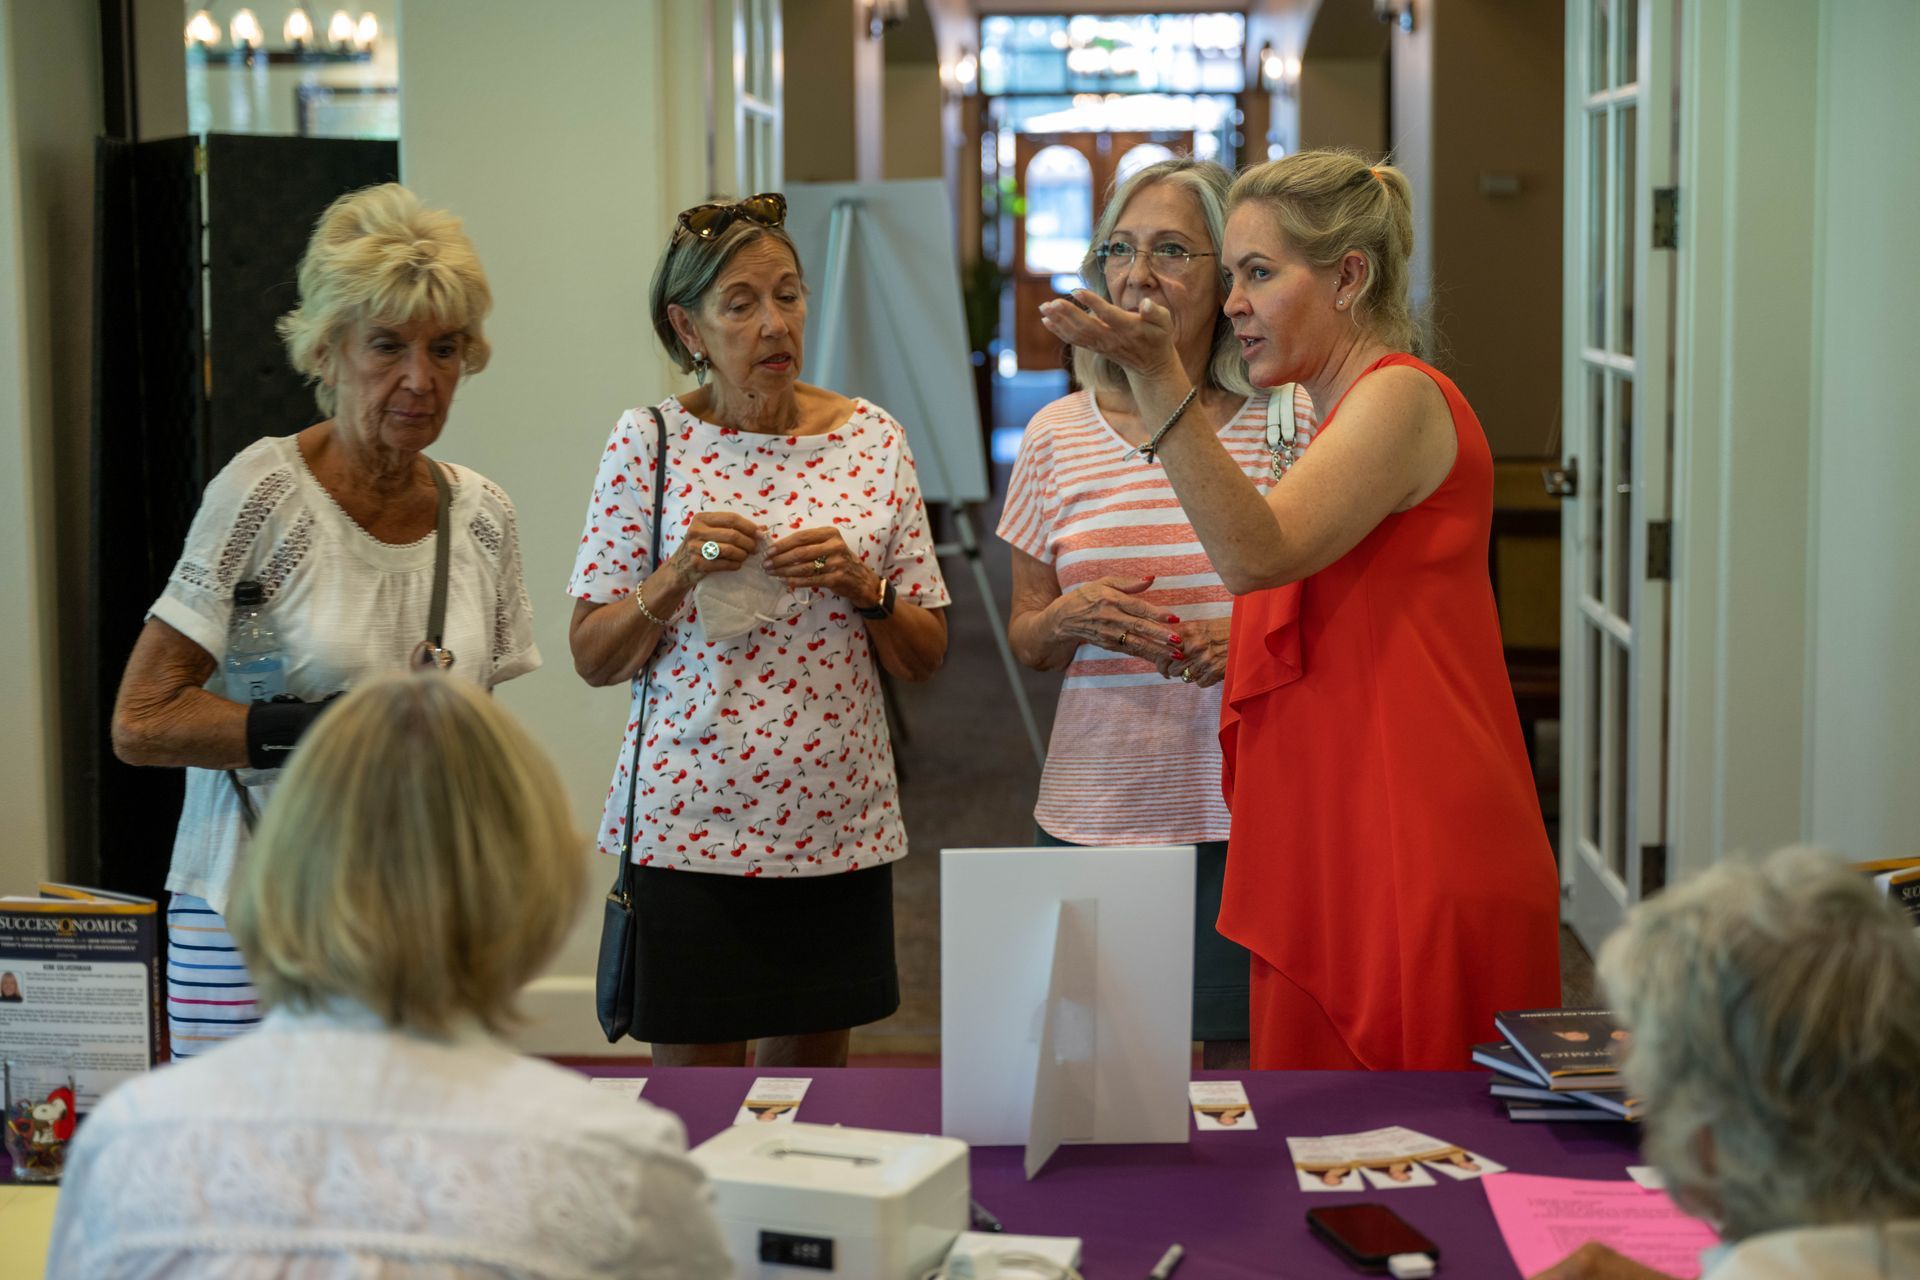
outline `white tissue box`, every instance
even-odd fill
[[[862,1280],[915,1280],[939,1263],[969,1220],[968,1147],[956,1139],[794,1122],[772,1133],[761,1127],[732,1126],[690,1153],[714,1186],[714,1209],[741,1280],[795,1280],[816,1276],[858,1277]]]

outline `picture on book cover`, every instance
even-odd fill
[[[1619,1088],[1619,1058],[1627,1043],[1629,1034],[1618,1026],[1610,1011],[1598,1009],[1556,1009],[1504,1012],[1496,1017],[1496,1028],[1548,1087],[1554,1090]]]

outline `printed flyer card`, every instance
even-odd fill
[[[1488,1173],[1503,1172],[1505,1167],[1460,1147],[1403,1126],[1389,1126],[1357,1133],[1287,1139],[1300,1187],[1309,1192],[1401,1189],[1437,1185],[1430,1170],[1437,1170],[1456,1180],[1476,1178]]]
[[[647,1080],[643,1077],[590,1077],[588,1083],[596,1089],[628,1097],[637,1100],[644,1090]]]
[[[1438,1158],[1430,1158],[1424,1161],[1427,1167],[1455,1180],[1471,1180],[1490,1174],[1505,1172],[1506,1167],[1482,1155],[1460,1148],[1455,1148]]]
[[[745,1124],[794,1123],[803,1098],[811,1082],[809,1078],[760,1077],[756,1079],[734,1120],[735,1125]]]
[[[1415,1187],[1428,1187],[1436,1185],[1435,1180],[1419,1162],[1408,1160],[1396,1160],[1381,1166],[1362,1166],[1361,1173],[1372,1188],[1379,1190],[1394,1190]]]
[[[1358,1169],[1336,1138],[1289,1137],[1286,1141],[1296,1168],[1298,1185],[1305,1192],[1347,1192],[1364,1190],[1365,1186]]]
[[[1253,1130],[1258,1127],[1242,1081],[1191,1081],[1189,1085],[1190,1102],[1198,1129],[1202,1131],[1237,1130]]]

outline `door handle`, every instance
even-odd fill
[[[1555,498],[1564,499],[1577,496],[1579,475],[1577,458],[1569,458],[1565,464],[1549,464],[1541,468],[1542,483],[1547,494]]]

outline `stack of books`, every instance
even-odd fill
[[[1876,886],[1911,918],[1916,931],[1920,933],[1920,857],[1907,857],[1855,864],[1856,868],[1872,878]]]
[[[1608,1011],[1597,1009],[1555,1009],[1499,1013],[1495,1024],[1504,1040],[1473,1046],[1473,1061],[1492,1069],[1490,1094],[1505,1104],[1509,1118],[1518,1121],[1637,1121],[1641,1115],[1636,1101],[1626,1096],[1624,1082],[1619,1073],[1616,1049],[1625,1038]]]

